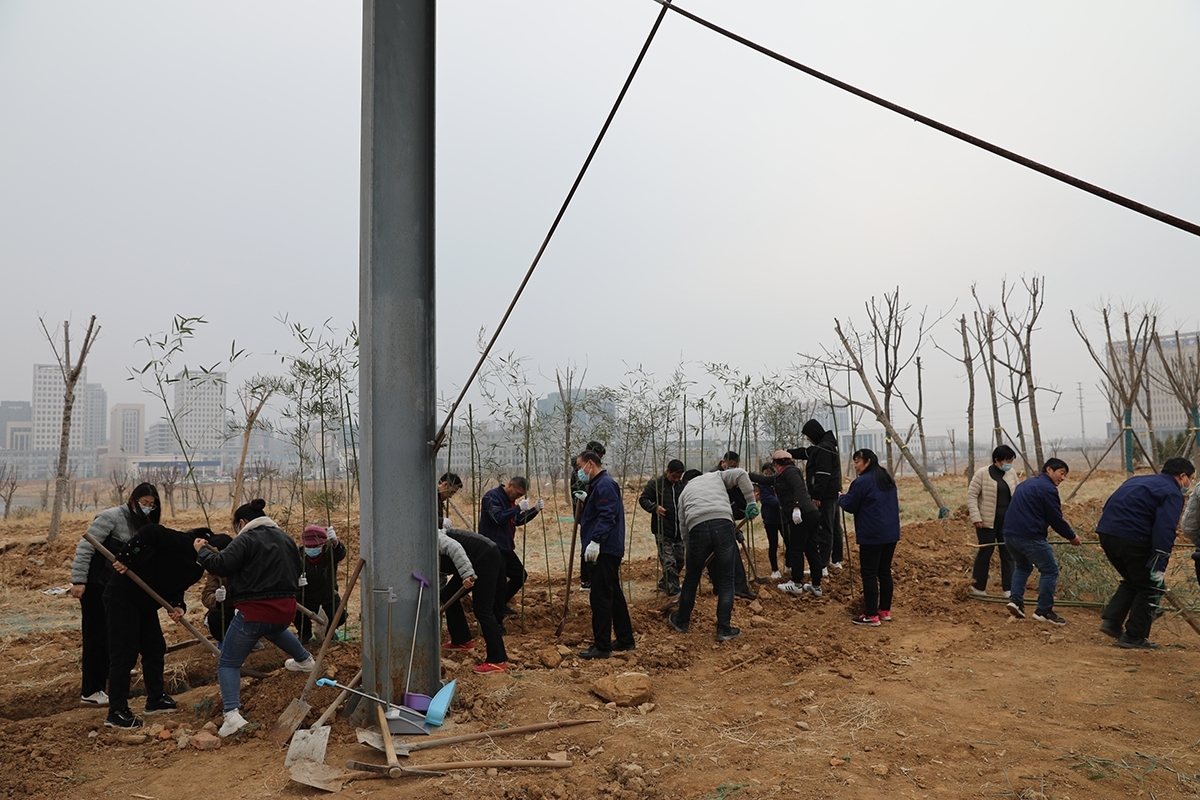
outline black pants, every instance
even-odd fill
[[[894,591],[894,585],[891,569],[896,543],[874,545],[859,545],[859,554],[860,570],[863,583],[864,603],[864,614],[869,617],[878,616],[880,609],[891,610]]]
[[[82,642],[81,665],[82,675],[81,696],[86,697],[98,691],[106,690],[109,673],[109,655],[107,621],[103,596],[105,586],[94,584],[88,584],[80,600],[82,617]]]
[[[793,581],[802,581],[806,559],[810,570],[810,582],[815,587],[819,587],[821,583],[822,571],[824,567],[819,551],[818,541],[819,537],[819,523],[816,515],[807,515],[799,525],[791,523],[790,518],[782,524],[789,546],[787,552]]]
[[[978,543],[982,545],[988,545],[999,542],[996,546],[980,547],[975,557],[972,573],[974,587],[982,591],[986,590],[993,551],[997,551],[999,555],[1001,571],[1001,586],[1004,591],[1010,591],[1013,568],[1013,558],[1005,546],[1002,532],[989,528],[980,528],[976,530]]]
[[[684,629],[689,625],[702,570],[710,555],[709,573],[714,582],[718,597],[716,612],[718,635],[729,633],[731,628],[731,615],[734,605],[734,562],[739,559],[732,520],[714,519],[694,525],[687,533],[687,562],[676,619]]]
[[[110,666],[108,681],[109,686],[110,710],[129,710],[128,702],[130,691],[131,671],[136,665],[140,653],[142,663],[142,673],[147,699],[164,695],[164,671],[166,644],[159,621],[158,606],[148,597],[133,597],[110,584],[104,595],[105,610],[111,623],[108,627]],[[141,594],[143,590],[130,583],[134,591]]]
[[[773,523],[763,522],[768,541],[768,556],[772,572],[778,572],[779,570],[777,554],[781,531],[781,527],[779,523]],[[788,543],[785,538],[783,542],[785,550],[785,559]]]
[[[592,625],[595,649],[609,652],[613,646],[613,638],[619,646],[629,646],[634,644],[631,619],[620,582],[619,571],[621,561],[619,557],[601,553],[593,564],[591,592],[589,598],[592,616]]]
[[[842,532],[839,519],[840,507],[836,498],[821,499],[819,510],[819,556],[823,559],[823,563],[827,568],[832,562],[841,563],[844,557]]]
[[[498,620],[502,615],[507,604],[520,590],[526,581],[527,575],[520,560],[515,551],[500,551],[504,561],[504,571],[506,580],[503,590],[497,593],[495,605],[495,610]]]
[[[504,558],[498,550],[490,549],[486,557],[471,562],[476,572],[476,582],[468,592],[473,595],[473,610],[486,645],[486,662],[498,664],[508,661],[500,624],[495,613],[497,593],[504,584],[505,575]],[[472,639],[471,633],[461,601],[457,601],[446,610],[447,627],[453,644],[463,644]],[[456,573],[441,591],[440,602],[446,603],[462,586],[461,579]]]
[[[1151,578],[1148,563],[1152,554],[1152,546],[1147,543],[1100,533],[1099,537],[1103,551],[1122,579],[1102,613],[1102,619],[1123,628],[1127,636],[1134,639],[1144,639],[1149,637],[1154,615],[1162,595],[1162,588]]]

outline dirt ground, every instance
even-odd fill
[[[1120,650],[1098,632],[1098,610],[1062,607],[1065,628],[1009,619],[1002,604],[967,600],[973,538],[962,517],[907,523],[897,552],[895,621],[875,629],[850,625],[861,585],[850,570],[833,571],[822,599],[792,597],[762,584],[756,603],[738,600],[733,617],[743,636],[722,645],[713,641],[715,598],[702,590],[689,635],[674,634],[657,610],[654,561],[644,553],[631,560],[629,591],[638,649],[593,663],[569,656],[553,669],[542,665],[546,648],[588,644],[587,597],[575,595],[564,636],[556,643],[545,574],[534,571],[525,599],[524,627],[509,621],[509,674],[477,677],[469,669],[484,653],[443,660],[445,674],[458,678],[458,696],[438,737],[549,720],[594,718],[598,724],[431,750],[409,758],[413,766],[436,761],[535,758],[566,750],[575,765],[565,770],[456,770],[441,778],[353,781],[341,794],[368,796],[518,798],[760,798],[795,795],[811,798],[1079,798],[1193,795],[1200,790],[1200,717],[1197,713],[1200,637],[1172,614],[1155,625],[1159,653]],[[323,792],[289,781],[281,749],[255,731],[206,752],[177,746],[178,730],[220,721],[214,659],[195,646],[168,654],[168,675],[181,711],[149,718],[146,742],[103,727],[103,710],[78,708],[78,603],[42,591],[66,583],[66,564],[88,518],[72,518],[59,542],[45,544],[45,519],[15,521],[0,529],[0,659],[6,679],[0,689],[4,744],[0,751],[0,796],[17,798],[116,797],[163,800],[321,796]],[[302,687],[304,676],[281,670],[281,655],[270,646],[249,662],[270,676],[244,682],[243,713],[267,728]],[[628,671],[646,672],[653,684],[652,708],[608,708],[590,689],[598,678]],[[335,716],[326,762],[337,766],[350,758],[383,763],[383,755],[359,744],[346,720]],[[359,669],[359,647],[352,640],[332,648],[330,672],[345,679]],[[1067,517],[1096,517],[1097,499],[1066,507]],[[309,725],[335,691],[316,689]],[[561,603],[562,576],[553,575],[555,608]],[[168,625],[168,641],[184,640],[187,634]]]

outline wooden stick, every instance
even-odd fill
[[[328,627],[324,640],[318,654],[312,671],[300,696],[300,700],[305,700],[315,684],[319,676],[324,657],[331,641],[336,632],[335,620],[340,620],[348,604],[354,586],[365,564],[365,560],[360,557],[352,573],[334,616]]]
[[[578,537],[580,511],[578,502],[574,502],[575,520],[573,524],[569,559],[567,566],[567,575],[563,614],[555,632],[556,639],[562,635],[568,616],[573,575],[574,559],[576,548],[576,541]]]
[[[447,609],[462,598],[470,589],[465,586],[460,586],[459,590],[445,603],[440,606],[440,613],[445,613]]]
[[[722,675],[734,671],[755,661],[763,655],[759,653],[753,656],[725,669],[717,668],[716,673]]]
[[[1164,589],[1163,596],[1180,614],[1193,630],[1200,634],[1200,622],[1175,596],[1169,589]]]

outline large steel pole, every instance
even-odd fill
[[[435,428],[434,110],[435,2],[431,0],[364,0],[364,27],[362,92],[360,306],[361,552],[367,563],[362,584],[364,689],[398,703],[404,691],[420,583],[411,576],[415,571],[431,581],[419,609],[410,691],[434,695],[440,679],[434,462],[431,443]]]

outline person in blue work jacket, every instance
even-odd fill
[[[1014,562],[1010,598],[1007,607],[1012,617],[1025,619],[1024,594],[1032,569],[1036,566],[1040,574],[1037,607],[1033,615],[1034,620],[1065,626],[1066,620],[1052,611],[1059,572],[1056,559],[1047,540],[1047,528],[1052,528],[1073,546],[1081,545],[1080,539],[1063,517],[1058,488],[1069,472],[1069,466],[1059,458],[1050,458],[1045,463],[1040,474],[1018,485],[1014,492],[1005,516],[1003,536]]]
[[[860,572],[863,583],[864,613],[852,619],[853,624],[877,627],[884,621],[892,621],[891,609],[894,592],[894,583],[891,568],[896,546],[900,538],[900,524],[898,494],[894,479],[879,463],[877,455],[870,449],[860,449],[853,454],[852,461],[857,477],[851,484],[848,492],[839,497],[838,502],[841,508],[854,515],[856,543],[859,547]]]
[[[479,533],[494,542],[504,558],[506,581],[505,587],[496,593],[496,619],[502,621],[503,617],[516,613],[507,603],[521,589],[527,577],[523,564],[515,552],[515,529],[533,520],[544,506],[544,501],[539,498],[534,504],[525,497],[528,486],[526,478],[522,476],[514,476],[505,484],[488,491],[482,498],[479,528]]]
[[[1184,494],[1190,486],[1195,472],[1194,464],[1183,457],[1166,460],[1161,473],[1128,478],[1107,500],[1097,526],[1097,532],[1105,554],[1122,579],[1102,614],[1101,632],[1116,639],[1118,646],[1128,649],[1156,650],[1158,646],[1148,640],[1155,611],[1164,588],[1163,579],[1176,537],[1176,528],[1183,510]]]
[[[593,563],[591,592],[589,598],[592,614],[593,646],[580,652],[579,656],[586,659],[608,658],[614,650],[623,651],[636,649],[631,620],[620,582],[619,569],[625,550],[625,517],[623,497],[619,485],[602,467],[600,456],[593,451],[585,451],[577,457],[577,478],[589,486],[580,519],[581,536],[587,543],[583,557]]]

